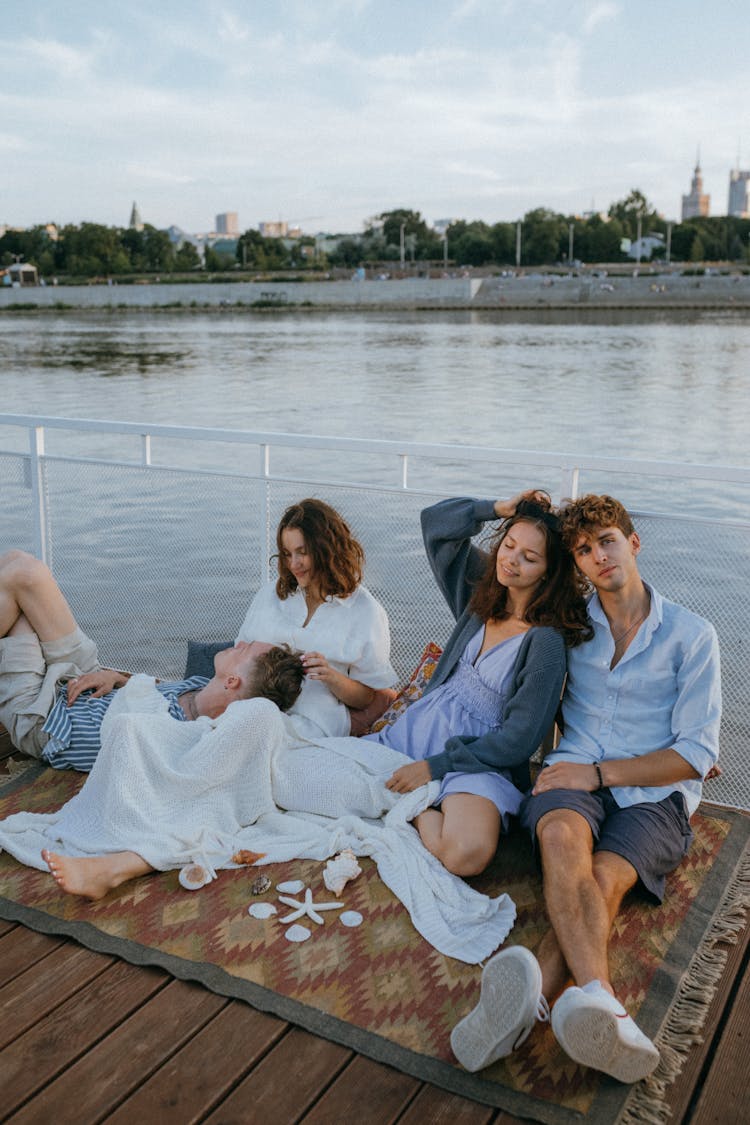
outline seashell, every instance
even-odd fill
[[[297,894],[303,890],[305,885],[302,880],[292,880],[277,884],[276,889],[279,893],[292,895]]]
[[[362,871],[351,849],[345,849],[340,853],[328,861],[324,870],[323,877],[324,883],[327,889],[336,895],[340,895],[346,883],[357,877]]]
[[[253,895],[261,895],[271,888],[271,880],[267,875],[263,874],[255,878],[251,885],[250,890]]]
[[[311,936],[311,932],[309,928],[298,924],[294,924],[285,932],[285,938],[289,941],[298,943],[306,940]]]
[[[277,908],[272,903],[264,902],[252,903],[248,908],[248,914],[254,918],[265,919],[271,917],[277,913]]]
[[[258,860],[265,857],[266,853],[261,853],[245,850],[240,850],[232,856],[232,863],[239,865],[253,865]]]
[[[356,927],[362,924],[363,920],[363,915],[356,911],[344,911],[339,917],[339,921],[344,925],[348,927]]]
[[[181,886],[187,890],[197,890],[201,888],[211,881],[213,877],[212,873],[202,865],[197,863],[192,863],[184,866],[180,869],[178,876],[178,880]]]

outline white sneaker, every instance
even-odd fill
[[[549,1021],[549,1007],[541,993],[542,975],[538,962],[529,950],[521,946],[513,946],[501,951],[486,964],[482,974],[480,999],[476,1007],[454,1027],[450,1039],[454,1055],[468,1071],[474,1072],[509,1054],[524,1042],[537,1020]]]
[[[640,1030],[616,998],[609,993],[597,979],[581,987],[568,987],[554,1005],[551,1016],[552,1029],[561,1047],[575,1062],[604,1072],[624,1083],[633,1083],[647,1076],[657,1065],[660,1057],[657,1048]]]

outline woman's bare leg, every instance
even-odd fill
[[[502,826],[501,817],[495,804],[487,798],[471,794],[451,794],[444,799],[440,810],[432,808],[426,810],[415,818],[414,823],[426,848],[441,861],[447,869],[457,875],[466,876],[478,874],[485,869],[495,854]]]
[[[137,853],[129,851],[93,857],[74,857],[61,855],[44,848],[41,854],[59,887],[65,892],[95,900],[101,899],[111,890],[128,880],[153,872],[153,868]]]

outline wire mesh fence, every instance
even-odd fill
[[[40,462],[41,499],[31,486],[35,465],[27,453],[0,452],[0,478],[3,487],[2,544],[33,550],[38,539],[34,523],[41,517],[49,562],[82,626],[97,640],[104,663],[167,677],[183,672],[187,639],[217,640],[233,638],[259,585],[274,574],[275,528],[287,505],[309,494],[324,499],[342,512],[367,552],[365,583],[386,608],[391,625],[393,662],[402,681],[409,677],[427,641],[445,642],[453,621],[435,584],[422,547],[419,519],[420,508],[453,490],[406,489],[288,477],[276,479],[247,472],[193,470],[68,456],[43,457]],[[750,589],[746,581],[750,523],[635,513],[635,521],[642,538],[641,573],[662,593],[715,623],[721,644],[724,715],[722,726],[722,777],[710,783],[705,796],[721,803],[750,809],[750,708],[747,671],[750,630]],[[507,470],[500,466],[493,476],[492,494]],[[460,461],[461,449],[455,448],[452,463]],[[487,495],[477,480],[474,494]]]

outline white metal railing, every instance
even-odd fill
[[[435,444],[372,439],[329,437],[281,433],[137,423],[100,420],[0,414],[0,425],[27,429],[35,519],[35,543],[38,555],[47,560],[45,497],[42,486],[41,467],[45,457],[45,430],[67,431],[83,434],[120,435],[138,437],[141,456],[131,461],[110,460],[110,464],[153,466],[153,439],[168,439],[191,443],[222,443],[229,445],[256,446],[258,450],[258,475],[265,481],[299,479],[272,473],[271,449],[328,450],[354,454],[383,454],[399,462],[399,490],[408,490],[410,457],[452,462],[458,459],[467,464],[490,464],[516,468],[525,464],[553,471],[557,477],[556,498],[578,496],[581,469],[596,473],[646,476],[663,480],[683,480],[750,485],[750,470],[735,466],[702,465],[599,457],[586,457],[558,452],[520,451],[478,446]],[[358,481],[359,487],[368,488],[367,482]],[[331,484],[346,484],[340,480],[331,480]]]
[[[185,638],[217,639],[234,636],[251,596],[268,575],[278,517],[289,503],[307,493],[321,496],[343,511],[367,551],[367,584],[386,607],[391,623],[395,667],[405,678],[428,640],[445,641],[451,622],[423,555],[418,510],[436,497],[454,494],[506,496],[520,488],[545,483],[554,499],[577,495],[585,480],[585,490],[612,491],[629,504],[643,540],[643,572],[663,593],[713,621],[720,636],[725,707],[722,734],[723,777],[709,791],[716,800],[750,809],[750,704],[747,691],[747,645],[750,634],[750,590],[745,579],[750,548],[748,505],[727,495],[750,486],[750,470],[734,467],[690,465],[478,447],[0,414],[0,529],[4,546],[22,546],[45,559],[55,571],[81,624],[96,637],[106,663],[165,674],[181,673]],[[700,511],[694,497],[702,487],[709,501]],[[636,504],[625,494],[637,477]],[[669,511],[672,496],[688,498]]]

